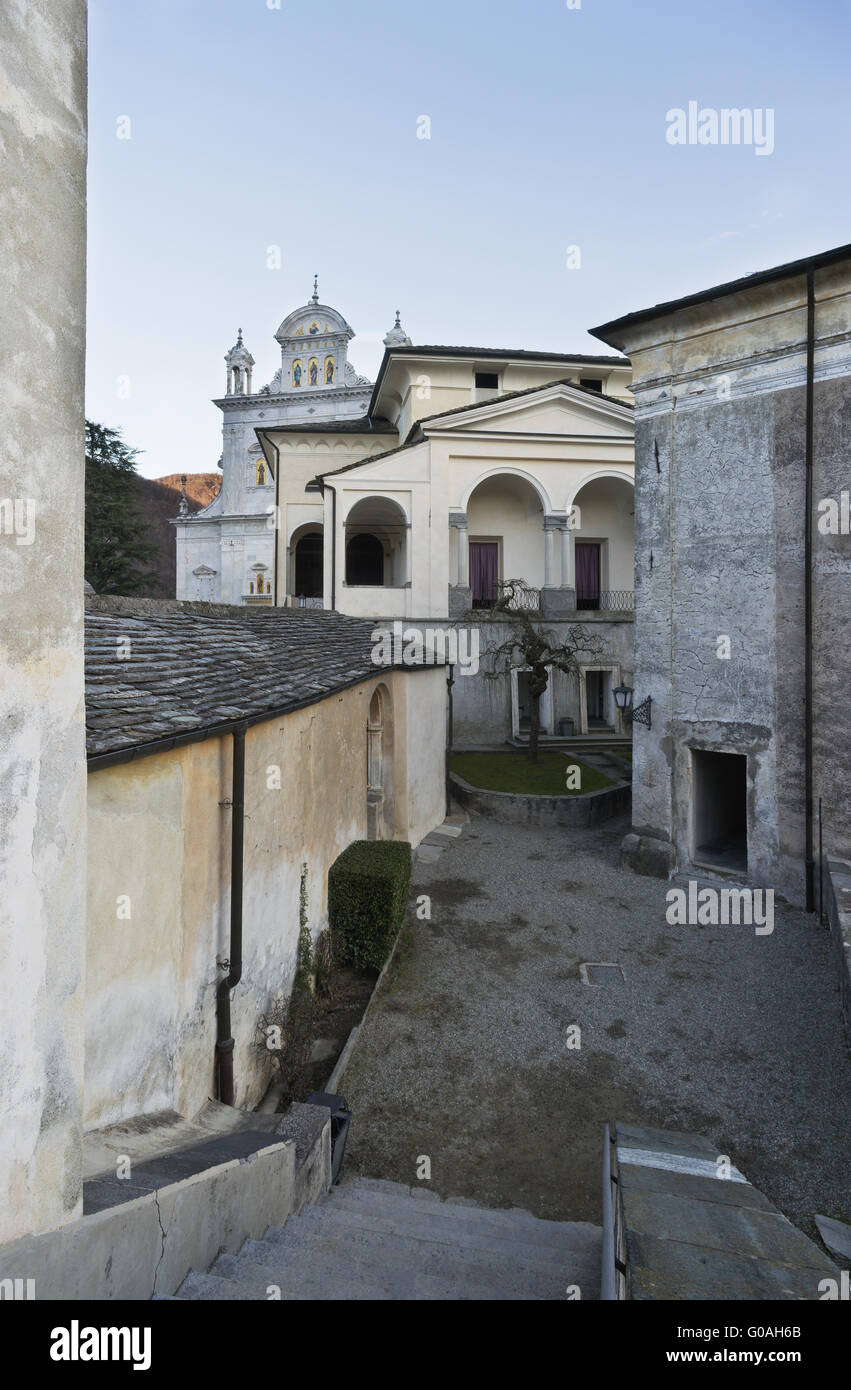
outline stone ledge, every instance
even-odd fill
[[[825,904],[832,937],[835,944],[840,975],[841,1004],[847,1043],[851,1052],[851,861],[828,856],[825,861]]]
[[[257,1136],[262,1147],[149,1190],[117,1205],[110,1205],[53,1230],[19,1239],[0,1248],[0,1279],[34,1279],[36,1300],[85,1301],[144,1300],[173,1294],[191,1270],[206,1270],[221,1251],[237,1253],[246,1239],[261,1239],[270,1226],[279,1226],[331,1186],[330,1118],[326,1109],[314,1116],[315,1106],[297,1106],[294,1113],[276,1117],[278,1133]]]
[[[630,782],[623,782],[597,791],[575,796],[549,796],[498,792],[473,786],[451,772],[450,779],[455,799],[469,811],[505,823],[540,825],[556,825],[580,828],[588,827],[630,812],[632,795]]]
[[[630,833],[624,839],[621,846],[621,864],[636,873],[645,876],[668,879],[676,868],[676,855],[675,848],[670,842]]]

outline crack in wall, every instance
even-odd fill
[[[161,1233],[161,1252],[154,1273],[152,1291],[152,1296],[155,1296],[157,1291],[157,1278],[164,1256],[166,1240],[166,1231],[163,1225],[161,1211],[158,1196],[158,1192],[155,1188],[152,1195],[154,1200]]]

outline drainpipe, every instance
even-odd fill
[[[280,450],[277,445],[272,444],[275,454],[275,503],[273,536],[274,540],[273,595],[274,607],[279,606],[279,564],[278,560],[279,546],[280,512]]]
[[[805,457],[806,481],[805,516],[805,681],[804,704],[805,726],[805,846],[806,908],[808,912],[814,911],[813,806],[813,544],[812,538],[814,469],[813,450],[814,426],[814,363],[815,317],[814,271],[811,263],[807,269],[807,349],[806,372],[806,434]]]
[[[451,769],[451,755],[454,735],[453,724],[453,696],[452,692],[454,683],[454,665],[450,664],[447,669],[447,740],[445,778],[446,812],[447,817],[452,814],[450,773]]]
[[[244,795],[245,769],[245,724],[233,729],[232,788],[231,880],[229,959],[223,963],[230,973],[219,982],[217,990],[217,1032],[216,1055],[218,1079],[218,1098],[222,1104],[234,1105],[233,1039],[232,1034],[230,992],[240,982],[242,971],[243,891]]]
[[[331,519],[331,558],[332,562],[331,589],[331,605],[332,611],[336,611],[336,487],[331,487],[332,506]]]

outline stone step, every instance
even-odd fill
[[[589,1269],[599,1268],[601,1238],[598,1230],[592,1227],[590,1236],[583,1231],[566,1240],[557,1248],[546,1242],[525,1241],[517,1231],[495,1234],[492,1227],[467,1224],[458,1228],[431,1221],[426,1213],[420,1220],[399,1219],[398,1214],[337,1209],[334,1214],[333,1229],[371,1241],[416,1243],[445,1252],[462,1252],[509,1262],[518,1268],[569,1274],[580,1269],[587,1282]],[[298,1223],[287,1227],[283,1235],[269,1231],[265,1238],[274,1243],[285,1244],[289,1235],[291,1239],[313,1238],[318,1227],[326,1228],[322,1215],[315,1210],[302,1213]],[[564,1282],[577,1282],[567,1277]]]
[[[405,1187],[400,1184],[397,1191],[379,1191],[356,1180],[342,1183],[316,1205],[319,1210],[330,1208],[375,1214],[379,1217],[393,1216],[410,1227],[420,1229],[424,1220],[435,1230],[445,1228],[453,1239],[461,1238],[464,1232],[488,1232],[499,1238],[515,1240],[559,1253],[570,1250],[578,1244],[599,1244],[601,1229],[589,1223],[563,1223],[541,1219],[521,1210],[498,1210],[441,1200],[422,1189],[417,1197],[409,1196]]]
[[[316,1300],[536,1300],[559,1297],[560,1284],[551,1277],[549,1281],[506,1278],[460,1260],[423,1263],[402,1250],[391,1250],[383,1241],[370,1248],[360,1249],[330,1231],[324,1237],[317,1235],[302,1245],[269,1245],[265,1242],[247,1242],[238,1256],[220,1256],[210,1272],[224,1279],[234,1279],[249,1298],[268,1297],[266,1291],[270,1284],[279,1286],[282,1298],[290,1298],[290,1289]]]
[[[510,1289],[512,1297],[518,1297],[524,1288],[535,1297],[553,1297],[571,1283],[584,1282],[589,1292],[599,1284],[599,1259],[589,1261],[540,1259],[514,1250],[509,1246],[493,1249],[490,1242],[460,1244],[425,1238],[389,1229],[379,1229],[357,1222],[345,1223],[338,1216],[331,1225],[309,1220],[297,1227],[283,1240],[265,1240],[275,1249],[293,1256],[321,1249],[339,1252],[341,1260],[352,1258],[373,1263],[380,1269],[395,1268],[403,1278],[410,1270],[449,1279],[461,1275],[475,1283]]]
[[[192,1271],[181,1284],[176,1297],[177,1301],[243,1301],[247,1295],[231,1280],[217,1276],[213,1273],[203,1274]]]
[[[218,1257],[210,1272],[220,1281],[237,1290],[232,1296],[247,1301],[272,1301],[267,1290],[271,1287],[279,1289],[281,1301],[305,1301],[328,1300],[351,1301],[386,1301],[394,1297],[382,1281],[372,1279],[372,1271],[359,1269],[347,1277],[339,1258],[330,1260],[320,1253],[300,1252],[296,1255],[289,1255],[276,1246],[273,1257],[253,1259],[245,1248],[238,1256],[223,1254]],[[262,1246],[262,1242],[251,1242],[256,1245]]]

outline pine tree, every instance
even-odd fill
[[[85,509],[85,577],[97,593],[130,595],[144,592],[150,578],[148,571],[157,548],[142,538],[143,523],[139,512],[136,485],[136,461],[139,451],[126,446],[118,431],[87,420],[86,425]]]

